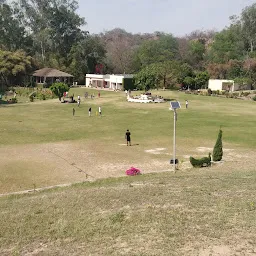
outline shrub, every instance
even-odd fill
[[[221,161],[223,155],[222,142],[222,131],[220,128],[217,140],[213,150],[213,161]]]
[[[126,170],[126,175],[131,176],[140,175],[141,173],[139,169],[132,167],[130,169]]]
[[[61,101],[61,97],[62,97],[64,92],[68,91],[69,89],[68,85],[64,83],[58,82],[59,83],[55,83],[51,85],[50,89],[59,99],[59,101]]]
[[[36,97],[36,93],[34,90],[33,92],[29,94],[29,98],[30,102],[33,102],[34,100],[35,95]]]
[[[250,93],[251,92],[243,92],[243,96],[247,97]]]
[[[251,99],[254,101],[256,101],[256,95]]]
[[[192,157],[190,157],[190,163],[191,163],[193,167],[198,168],[211,166],[211,153],[209,153],[208,157],[204,157],[200,159],[196,159]]]
[[[232,94],[234,98],[237,98],[239,96],[239,92],[233,92],[233,94]]]
[[[208,95],[211,95],[212,94],[212,90],[209,88],[207,91]]]

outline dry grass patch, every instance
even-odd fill
[[[60,189],[28,196],[9,197],[0,199],[0,206],[2,210],[0,214],[0,251],[1,255],[15,254],[24,255],[93,255],[206,255],[210,252],[214,255],[253,255],[256,251],[256,221],[255,217],[256,209],[256,189],[255,184],[256,180],[255,171],[226,172],[207,169],[196,172],[185,172],[176,174],[166,173],[130,178],[125,178],[102,180],[95,183],[83,184],[66,189]]]

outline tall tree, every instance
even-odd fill
[[[27,51],[31,50],[32,43],[32,39],[27,34],[25,28],[21,25],[17,19],[15,19],[13,10],[9,4],[8,5],[6,1],[2,1],[0,4],[0,48],[7,50],[14,51],[19,49],[23,49]]]
[[[252,5],[247,7],[242,11],[241,18],[242,29],[246,45],[247,50],[251,52],[255,51],[256,43],[256,3],[255,3]]]
[[[171,35],[167,34],[161,34],[158,39],[146,41],[142,44],[138,50],[138,56],[140,60],[142,66],[145,66],[154,63],[161,62],[178,59],[180,58],[177,40]]]
[[[12,84],[18,83],[22,83],[24,76],[25,75],[29,73],[33,68],[34,63],[32,57],[26,55],[25,51],[20,50],[13,52],[0,50],[0,81],[2,85],[8,86]]]
[[[87,73],[97,73],[96,70],[96,65],[102,65],[103,67],[103,73],[106,67],[105,64],[105,59],[106,51],[104,46],[102,42],[98,36],[88,36],[83,40],[81,41],[77,44],[73,46],[70,52],[69,57],[70,65],[68,69],[75,77],[80,82],[84,81],[84,75]]]
[[[78,5],[77,1],[73,0],[15,0],[15,4],[16,16],[33,36],[35,51],[40,53],[42,65],[44,65],[49,57],[49,56],[52,51],[61,58],[66,56],[70,51],[73,45],[83,38],[86,33],[81,30],[81,26],[85,25],[85,21],[76,12]]]

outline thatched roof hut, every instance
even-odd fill
[[[70,84],[70,78],[73,78],[73,75],[67,73],[56,69],[50,68],[43,68],[39,70],[38,70],[33,73],[33,77],[36,77],[36,82],[39,83],[44,83],[47,81],[51,80],[51,82],[53,82],[57,80],[60,81],[64,81],[62,82],[68,81]]]

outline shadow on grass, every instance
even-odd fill
[[[168,98],[164,98],[164,100],[168,102],[171,101],[178,101],[176,99]]]

